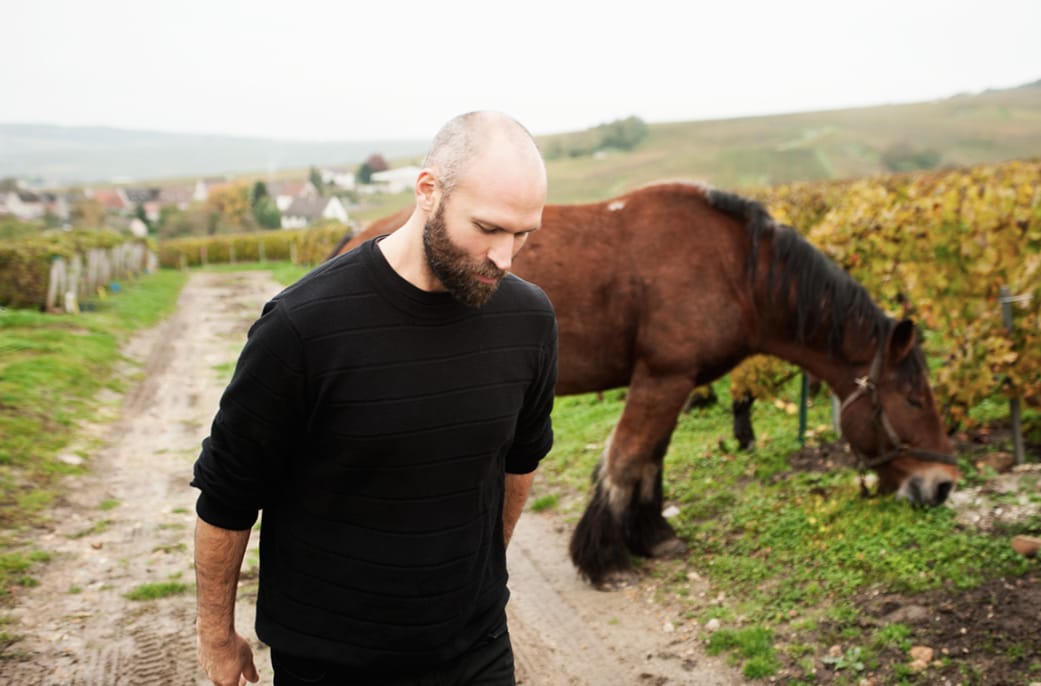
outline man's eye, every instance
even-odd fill
[[[918,409],[924,408],[922,402],[914,398],[908,397],[905,401],[911,406]]]

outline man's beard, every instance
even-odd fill
[[[423,233],[423,240],[427,261],[434,274],[450,294],[462,303],[475,308],[480,307],[494,294],[506,272],[498,268],[489,261],[482,263],[473,261],[448,237],[444,217],[444,201],[442,201],[433,217],[426,222]],[[479,280],[478,276],[494,279],[494,283],[485,283]]]

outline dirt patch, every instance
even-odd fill
[[[182,293],[176,313],[160,325],[135,337],[123,351],[137,365],[126,370],[128,376],[142,376],[122,398],[108,405],[109,422],[81,428],[81,446],[70,446],[68,454],[88,453],[88,474],[64,481],[62,498],[48,514],[47,525],[31,533],[31,547],[49,552],[53,558],[38,577],[38,587],[14,589],[14,607],[4,611],[11,620],[3,630],[18,639],[4,647],[0,664],[0,683],[72,685],[150,684],[195,685],[198,681],[195,653],[191,552],[195,492],[188,486],[192,464],[223,387],[221,365],[233,360],[244,339],[246,328],[265,300],[280,289],[265,272],[235,275],[196,274]],[[130,600],[126,595],[147,585],[161,598],[149,601]]]
[[[932,650],[932,658],[922,672],[922,683],[971,683],[998,686],[1018,686],[1041,681],[1041,635],[1038,628],[1041,615],[1041,573],[1032,571],[1023,577],[991,580],[970,591],[938,590],[912,596],[889,594],[863,600],[859,604],[862,611],[862,625],[879,627],[898,622],[913,628],[915,643]],[[884,664],[899,665],[907,663],[908,655],[895,649],[882,651],[880,658]]]
[[[82,686],[142,685],[191,686],[205,683],[195,657],[192,551],[195,491],[188,486],[193,463],[249,324],[256,318],[264,301],[281,288],[264,272],[232,274],[194,273],[183,291],[177,311],[161,325],[134,338],[125,351],[145,375],[112,409],[111,422],[84,428],[84,446],[90,447],[89,474],[64,481],[64,498],[50,512],[47,526],[31,533],[31,545],[53,555],[34,588],[15,588],[13,606],[2,611],[10,618],[3,631],[19,640],[0,646],[0,684]],[[599,593],[580,581],[566,555],[569,530],[555,515],[528,513],[521,518],[509,551],[512,597],[508,610],[517,659],[519,681],[526,686],[685,685],[725,686],[746,683],[731,667],[703,653],[704,639],[695,627],[673,624],[672,614],[656,603],[656,586],[651,580],[618,593]],[[253,642],[264,685],[272,683],[267,651],[252,632],[257,536],[246,555],[237,609],[237,627]],[[145,585],[171,593],[155,600],[135,601],[126,596]]]
[[[874,630],[897,623],[911,627],[915,643],[928,658],[915,665],[906,650],[891,646],[877,650],[879,669],[864,669],[865,684],[894,683],[900,674],[914,684],[984,684],[988,686],[1024,686],[1041,682],[1041,573],[1034,566],[1022,577],[992,579],[971,590],[945,588],[914,595],[869,593],[855,600],[860,628]],[[1041,506],[1037,501],[1041,479],[1041,444],[1026,443],[1027,464],[1015,466],[1009,454],[994,447],[1010,444],[1008,428],[999,426],[955,436],[955,449],[981,471],[974,485],[961,486],[949,500],[960,526],[1009,539],[1007,529],[1022,522],[1041,522]],[[824,471],[854,467],[856,461],[842,440],[804,448],[791,456],[792,471]],[[858,683],[849,659],[841,670],[829,666],[817,671],[816,683]],[[824,645],[834,644],[842,652],[840,628],[822,624],[813,638]]]

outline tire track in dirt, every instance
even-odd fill
[[[518,683],[524,686],[579,686],[628,685],[669,686],[730,686],[745,682],[720,660],[707,657],[695,635],[666,631],[667,617],[653,602],[651,588],[642,584],[616,592],[600,592],[579,579],[567,555],[568,531],[554,516],[528,512],[520,518],[508,551],[511,597],[508,609],[510,630],[516,655]]]
[[[24,637],[0,656],[0,683],[21,686],[196,686],[207,683],[196,663],[194,630],[194,595],[190,592],[151,601],[128,601],[125,594],[145,583],[193,583],[192,556],[195,490],[189,487],[191,468],[249,326],[265,301],[282,288],[265,272],[193,273],[182,293],[175,313],[162,324],[135,337],[124,350],[144,374],[125,394],[110,423],[84,428],[81,448],[90,454],[88,474],[66,480],[62,499],[51,512],[52,527],[36,536],[35,546],[54,556],[39,577],[39,587],[18,589],[7,632]],[[567,529],[552,515],[528,512],[521,518],[508,554],[511,576],[510,628],[517,657],[519,682],[525,686],[677,686],[683,684],[719,686],[744,683],[731,669],[704,654],[699,639],[690,633],[666,632],[664,614],[652,604],[653,588],[640,586],[615,593],[600,593],[579,580],[566,556]],[[254,645],[262,686],[271,686],[268,652],[253,634],[253,574],[246,574],[240,591],[235,624]],[[256,535],[246,556],[246,569],[255,561]],[[119,504],[108,510],[100,505],[108,499]]]
[[[39,535],[35,544],[54,556],[39,577],[40,586],[18,592],[16,607],[9,613],[17,622],[6,631],[25,637],[7,650],[0,664],[0,683],[22,685],[98,686],[158,684],[184,686],[206,683],[195,661],[194,598],[191,592],[151,601],[129,601],[124,595],[145,583],[194,583],[191,559],[195,490],[189,487],[192,464],[222,392],[228,365],[235,360],[250,322],[259,314],[262,303],[282,288],[264,271],[232,274],[194,273],[181,294],[176,312],[160,325],[133,338],[124,350],[143,376],[126,392],[117,416],[108,425],[85,427],[82,445],[69,447],[89,453],[89,473],[64,481],[64,495],[51,513],[52,529]],[[119,504],[109,510],[100,506],[105,500]]]

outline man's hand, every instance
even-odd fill
[[[222,642],[207,641],[200,633],[198,640],[198,653],[199,661],[207,676],[215,686],[244,686],[248,682],[255,683],[259,681],[259,675],[254,663],[252,651],[247,641],[237,633],[233,633],[229,640]]]

